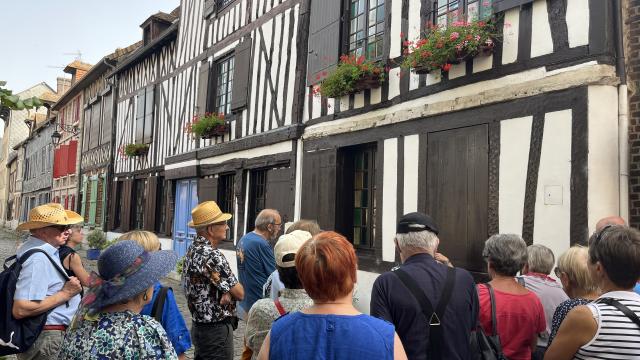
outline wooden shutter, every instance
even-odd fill
[[[69,142],[68,153],[68,173],[71,174],[75,174],[76,170],[77,152],[77,140],[73,140]]]
[[[89,145],[89,149],[92,149],[98,147],[100,140],[101,111],[100,104],[96,102],[91,108],[91,123]]]
[[[310,15],[310,23],[308,47],[309,47],[307,63],[307,84],[310,85],[317,83],[324,77],[323,72],[331,70],[338,62],[340,53],[340,34],[342,0],[311,0]]]
[[[91,179],[90,182],[89,206],[89,224],[92,225],[96,223],[96,208],[98,181],[97,179]]]
[[[87,177],[83,175],[82,182],[82,187],[81,192],[82,194],[81,211],[80,213],[84,219],[84,221],[88,223],[88,217],[86,212],[87,202],[88,193],[87,192]]]
[[[143,143],[147,144],[151,143],[153,135],[154,110],[155,108],[155,95],[154,86],[149,86],[151,87],[146,88],[145,111],[144,118]]]
[[[152,176],[147,179],[147,192],[145,197],[146,203],[144,214],[145,217],[144,222],[144,229],[153,232],[155,231],[156,217],[156,213],[160,213],[156,210],[158,182],[158,177]]]
[[[212,178],[202,178],[198,179],[198,198],[199,202],[208,201],[217,201],[218,197],[218,178]]]
[[[135,143],[142,143],[144,135],[144,127],[145,105],[145,89],[139,91],[137,96],[136,111],[135,137]]]
[[[106,206],[103,206],[109,209],[108,216],[108,229],[113,230],[115,229],[115,225],[114,220],[115,222],[116,211],[120,211],[120,209],[116,209],[115,204],[116,206],[116,201],[110,202],[109,199],[114,199],[118,196],[117,192],[118,182],[114,180],[111,185],[111,191],[109,196],[105,196],[104,201],[106,204]]]
[[[204,4],[204,8],[203,17],[206,19],[216,12],[216,4],[217,0],[206,0]]]
[[[91,121],[91,108],[87,108],[84,112],[84,117],[83,134],[82,143],[83,141],[82,147],[83,151],[87,151],[89,148],[90,135]]]
[[[294,220],[293,219],[295,196],[295,185],[292,177],[293,173],[291,168],[281,168],[277,169],[270,169],[267,174],[266,195],[265,204],[266,208],[270,208],[278,210],[281,215],[283,223]]]
[[[248,93],[249,79],[251,64],[251,58],[252,40],[250,36],[247,36],[242,43],[237,46],[234,57],[234,66],[233,85],[231,106],[231,110],[234,111],[246,107],[248,99]]]
[[[533,0],[493,0],[493,10],[495,13],[502,12],[506,10],[512,9],[512,8],[533,2]]]
[[[103,96],[103,108],[102,115],[103,113],[101,124],[102,122],[102,127],[101,144],[105,144],[110,142],[111,136],[111,129],[113,109],[112,99],[113,99],[112,93],[108,93],[110,94]]]
[[[317,220],[322,229],[335,229],[336,197],[336,165],[337,149],[327,149],[304,153],[303,166],[303,173],[301,205],[302,218]]]
[[[125,232],[129,231],[131,226],[131,220],[132,196],[133,195],[132,191],[134,179],[128,179],[123,181],[122,197],[121,202],[121,231]]]
[[[202,61],[199,72],[199,76],[197,100],[197,114],[204,114],[209,110],[208,105],[208,95],[210,76],[210,65],[208,61]]]

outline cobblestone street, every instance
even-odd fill
[[[15,233],[4,228],[0,228],[0,263],[4,263],[5,259],[15,254],[16,249],[20,242],[19,236]],[[191,328],[191,317],[189,312],[184,294],[179,282],[170,278],[166,278],[162,280],[163,285],[170,286],[173,290],[179,307],[189,329]],[[234,359],[240,359],[243,347],[244,322],[240,321],[239,327],[234,333],[234,342],[235,354]],[[97,261],[86,260],[85,251],[81,250],[77,251],[82,255],[84,264],[88,271],[95,270]],[[188,359],[193,359],[193,348],[186,353]],[[9,357],[6,359],[14,359],[14,357]]]

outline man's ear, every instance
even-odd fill
[[[399,254],[400,252],[401,254],[401,249],[399,245],[398,246],[397,238],[394,237],[394,243],[397,250]]]

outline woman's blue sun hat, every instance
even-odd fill
[[[177,255],[172,251],[166,251],[146,252],[137,242],[130,240],[124,240],[116,243],[105,250],[98,259],[98,268],[99,274],[92,273],[89,291],[82,300],[82,305],[88,310],[89,314],[95,313],[106,306],[114,304],[133,297],[151,286],[174,269],[177,261]]]

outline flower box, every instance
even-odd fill
[[[124,154],[129,157],[132,157],[145,156],[148,154],[149,150],[149,144],[127,144],[124,150]]]
[[[215,126],[204,131],[200,136],[200,138],[205,139],[210,139],[216,136],[222,136],[227,133],[229,132],[229,126],[226,122],[225,124],[215,125]]]
[[[193,117],[192,122],[188,123],[185,128],[185,132],[197,137],[204,139],[210,139],[217,136],[222,136],[229,132],[229,124],[224,119],[224,114],[210,113],[206,113],[200,116],[196,115]]]
[[[381,86],[380,74],[369,73],[371,74],[364,74],[361,78],[357,80],[353,88],[358,92],[369,89],[377,88]]]
[[[318,86],[314,87],[313,92],[314,95],[320,94],[327,98],[337,98],[381,86],[385,79],[384,70],[378,63],[368,60],[363,56],[357,57],[354,55],[341,55],[339,63],[335,70],[330,73]]]

